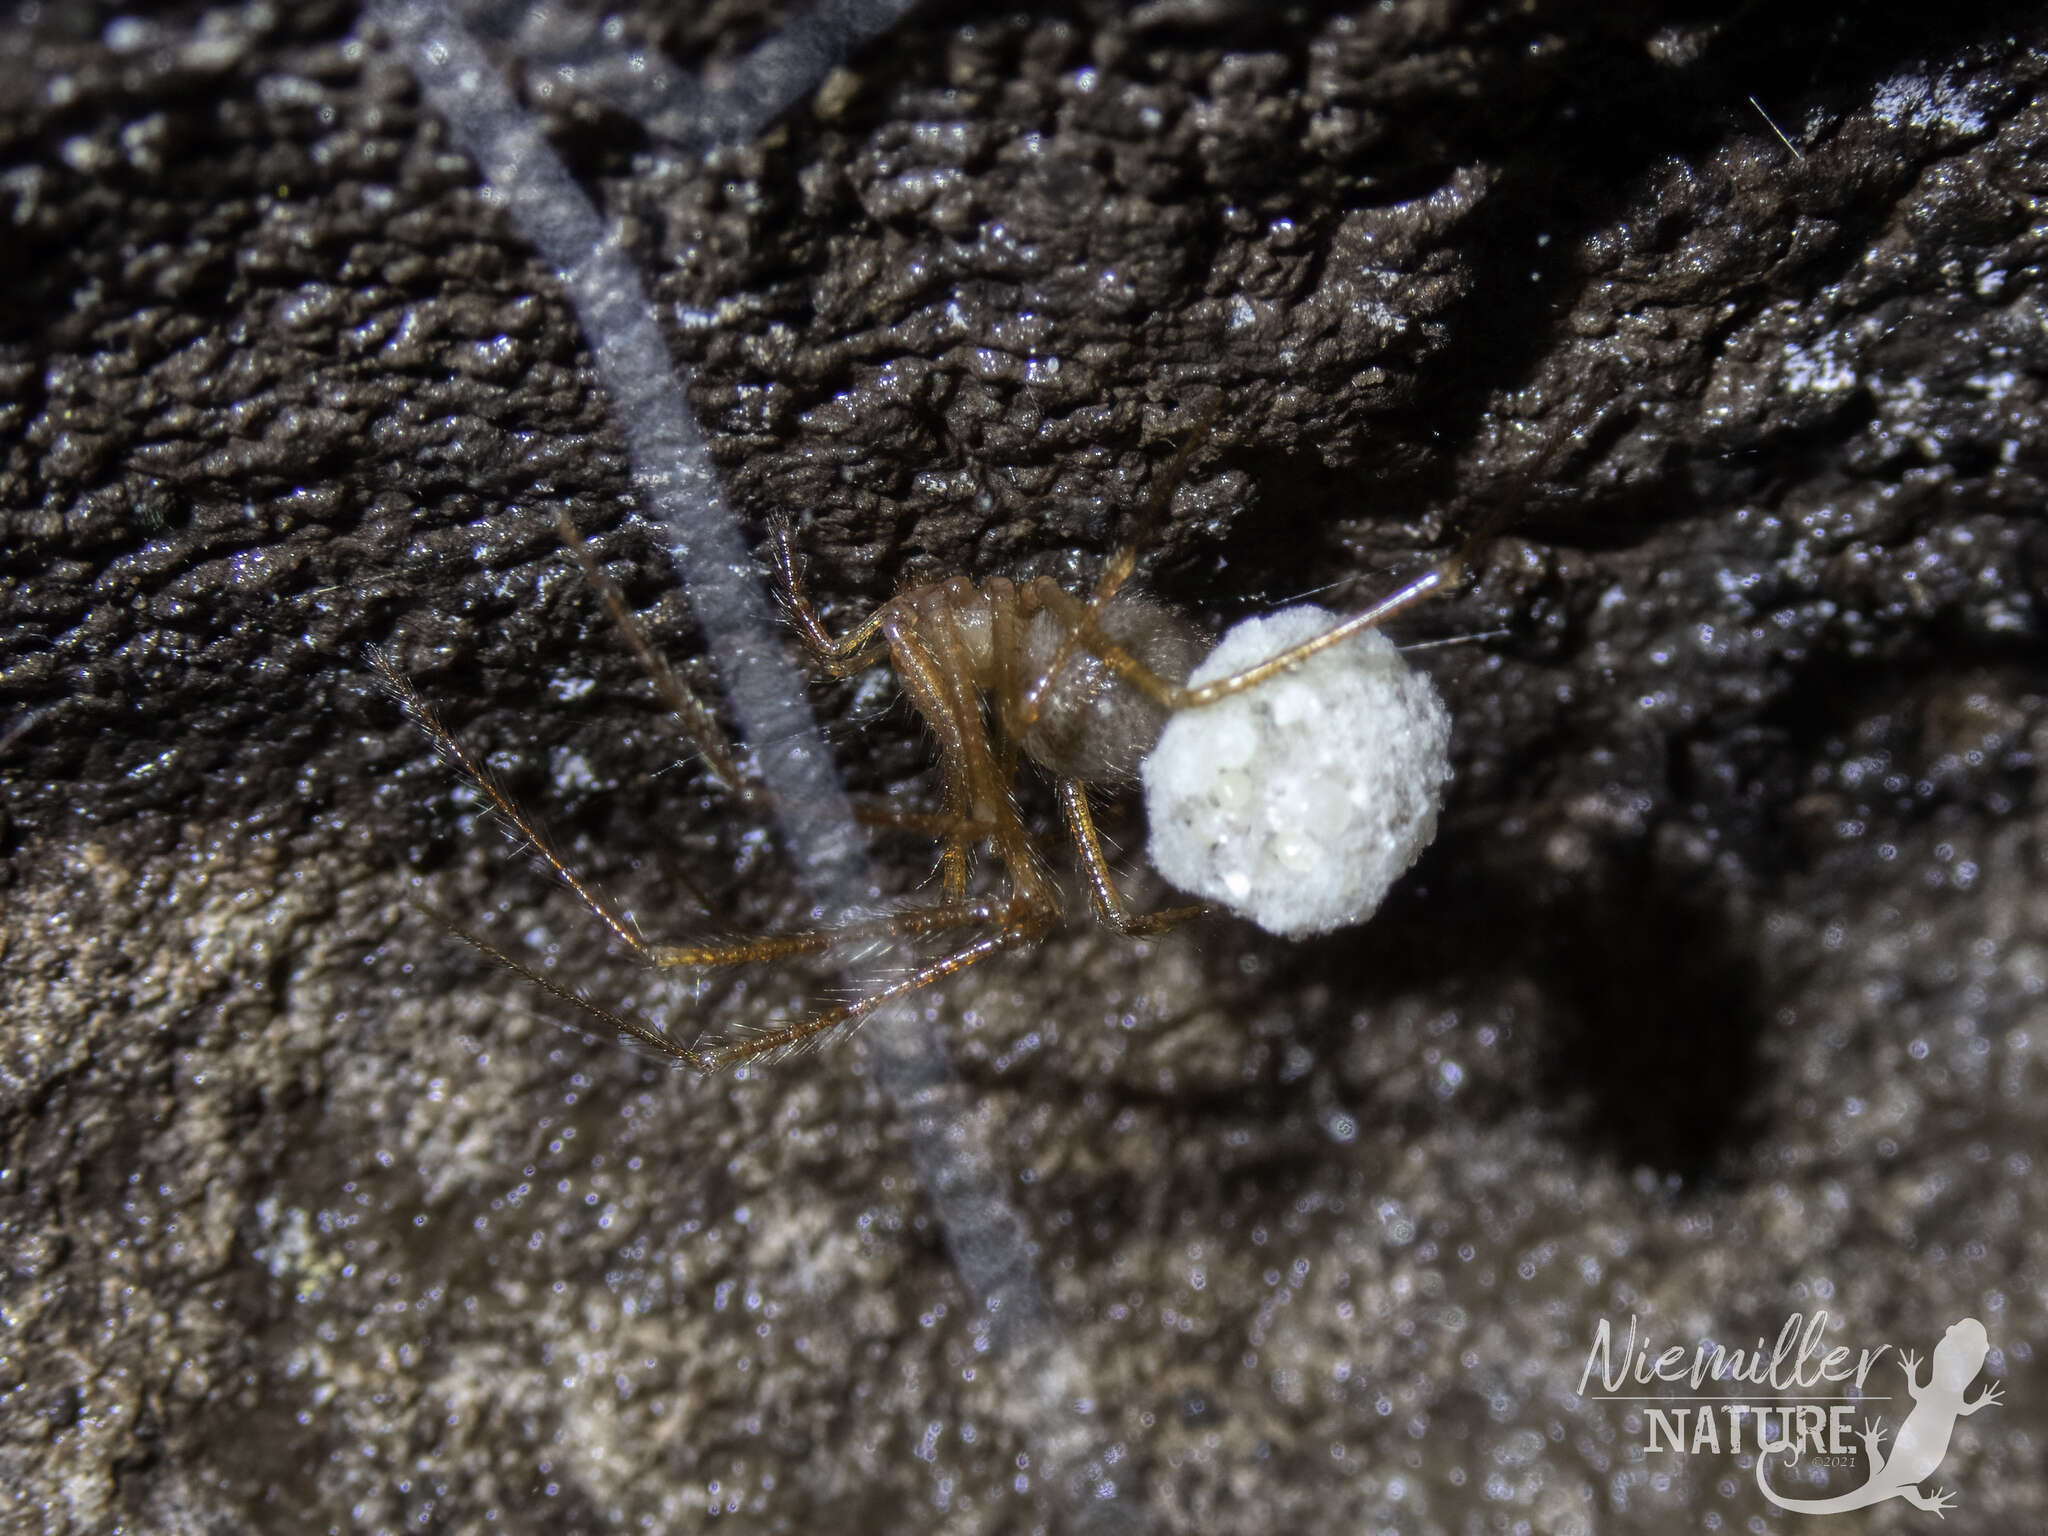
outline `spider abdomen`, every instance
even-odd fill
[[[1068,660],[1040,692],[1037,717],[1022,737],[1023,751],[1054,776],[1110,785],[1135,783],[1139,765],[1159,738],[1168,710],[1083,647],[1070,646]],[[1172,607],[1144,596],[1120,593],[1099,611],[1097,623],[1105,636],[1161,678],[1177,684],[1183,682],[1209,646],[1201,631]],[[1069,630],[1052,611],[1041,608],[1026,622],[1021,673],[1030,678],[1044,675],[1068,640]]]

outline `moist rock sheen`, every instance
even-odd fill
[[[1448,780],[1449,714],[1428,678],[1407,664],[1384,634],[1368,630],[1245,692],[1174,716],[1142,768],[1153,864],[1169,881],[1285,937],[1304,937],[1363,922],[1434,837],[1443,784]],[[1327,630],[1337,617],[1316,606],[1297,606],[1235,625],[1189,679],[1193,686],[1230,675]]]
[[[704,166],[550,90],[551,137],[638,245],[739,505],[800,513],[816,599],[835,620],[952,573],[1090,577],[1127,534],[1209,389],[1226,402],[1147,559],[1157,588],[1195,613],[1349,580],[1364,601],[1504,502],[1530,515],[1401,636],[1507,635],[1428,658],[1456,721],[1456,803],[1422,868],[1343,942],[1292,944],[1231,921],[1139,947],[1086,921],[929,994],[1004,1157],[1115,1462],[1116,1508],[1158,1536],[1454,1536],[1499,1525],[1582,1535],[2048,1530],[2048,1249],[2048,323],[2048,6],[1134,5],[1087,5],[918,7],[858,59],[859,96]],[[0,8],[0,1305],[0,1529],[50,1532],[921,1531],[970,1536],[1078,1526],[1014,1406],[1020,1363],[990,1359],[863,1042],[694,1089],[594,1039],[416,912],[457,913],[581,986],[685,1032],[766,1024],[813,975],[654,985],[504,846],[358,659],[386,647],[578,860],[671,941],[692,935],[684,872],[750,929],[806,921],[781,862],[696,769],[554,531],[573,515],[657,645],[708,686],[715,672],[637,511],[606,401],[558,288],[348,6]],[[1959,1517],[1808,1521],[1767,1508],[1733,1456],[1644,1453],[1644,1404],[1573,1395],[1598,1318],[1664,1344],[1753,1340],[1825,1305],[1831,1341],[1929,1346],[1959,1317],[1986,1323],[2008,1400],[1962,1422],[1941,1472]],[[908,713],[859,688],[825,690],[842,764],[862,794],[932,793],[931,743]],[[672,7],[684,68],[738,56],[791,4]],[[895,838],[878,851],[910,890],[928,850]]]

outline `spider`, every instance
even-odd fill
[[[622,1044],[679,1068],[708,1074],[785,1055],[848,1027],[882,1007],[1004,951],[1027,949],[1045,939],[1064,917],[1059,890],[1011,795],[1024,758],[1048,774],[1097,919],[1122,935],[1157,935],[1209,909],[1198,903],[1134,912],[1117,886],[1096,830],[1090,790],[1129,788],[1170,715],[1244,692],[1451,587],[1460,579],[1477,539],[1365,609],[1253,665],[1193,687],[1185,683],[1208,640],[1176,609],[1129,586],[1136,562],[1216,413],[1212,404],[1186,439],[1088,597],[1079,597],[1047,575],[1026,582],[958,576],[900,591],[840,637],[830,634],[809,598],[792,524],[779,519],[770,526],[777,585],[785,613],[826,676],[845,678],[885,660],[936,740],[945,809],[933,815],[872,806],[855,812],[861,822],[935,837],[940,846],[938,897],[921,905],[826,927],[689,944],[652,944],[575,871],[481,761],[462,744],[388,657],[372,651],[371,665],[440,752],[601,923],[640,961],[657,969],[726,967],[814,954],[848,942],[942,934],[964,935],[964,943],[865,994],[739,1039],[690,1045],[563,986],[444,918],[453,933],[544,992],[613,1028]],[[718,719],[651,644],[565,513],[558,522],[561,538],[716,779],[743,806],[767,807],[767,795],[746,777]],[[1001,877],[995,892],[976,895],[969,886],[974,856],[984,845],[993,851]]]

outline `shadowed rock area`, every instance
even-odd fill
[[[1796,1311],[1851,1351],[1887,1344],[1853,1416],[1906,1417],[1898,1359],[1977,1317],[2008,1400],[1959,1421],[1938,1474],[1962,1530],[2015,1533],[2048,1523],[2048,780],[2048,284],[2048,20],[2036,6],[1087,3],[1020,11],[952,0],[915,10],[749,146],[688,155],[493,42],[585,188],[623,226],[755,547],[791,512],[828,620],[843,629],[905,583],[955,574],[1093,578],[1210,398],[1223,404],[1142,577],[1213,627],[1308,592],[1361,605],[1493,518],[1511,518],[1460,593],[1401,621],[1456,720],[1442,833],[1370,927],[1295,946],[1218,917],[1144,944],[1093,927],[1077,880],[1071,932],[924,995],[974,1093],[1064,1337],[1087,1368],[1088,1486],[1041,1477],[1015,1360],[975,1352],[975,1323],[861,1039],[735,1078],[694,1082],[558,1026],[565,1011],[443,933],[425,908],[684,1038],[745,1030],[833,985],[801,967],[681,980],[640,971],[500,838],[363,663],[383,646],[590,874],[663,940],[806,920],[778,850],[696,763],[554,530],[568,511],[670,657],[716,693],[572,315],[376,30],[343,5],[11,6],[0,18],[0,1478],[26,1531],[695,1530],[721,1512],[753,1531],[1566,1532],[1805,1529],[1758,1493],[1748,1440],[1650,1451],[1649,1386],[1581,1383],[1600,1319],[1652,1348],[1771,1341]],[[935,806],[927,735],[879,674],[817,691],[851,786]],[[739,57],[787,17],[725,4],[625,14],[619,32],[699,71]],[[1840,1466],[1771,1464],[1781,1494],[1841,1493],[1867,1476],[1855,1444]],[[1136,895],[1156,905],[1135,807],[1104,808]],[[929,841],[876,842],[897,895],[929,879]],[[1853,1529],[1923,1530],[1928,1517],[1895,1498]],[[1021,801],[1057,846],[1051,795],[1027,781]]]

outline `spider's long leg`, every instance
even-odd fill
[[[372,648],[367,657],[391,693],[432,741],[437,751],[483,794],[492,806],[576,896],[626,946],[644,958],[648,948],[616,911],[572,870],[533,820],[526,815],[481,760],[475,758],[438,716],[388,656]]]
[[[1224,398],[1220,390],[1202,409],[1179,449],[1149,494],[1127,538],[1106,566],[1091,597],[1091,608],[1099,610],[1118,592],[1133,572],[1138,556],[1156,535],[1159,525],[1164,521],[1172,497],[1192,459],[1206,441],[1220,410]]]
[[[705,1074],[791,1048],[855,1021],[889,1001],[943,978],[988,955],[1042,934],[1052,921],[1052,913],[1009,901],[917,909],[829,929],[700,947],[664,946],[649,949],[646,956],[656,967],[714,967],[814,953],[846,941],[925,934],[949,928],[1002,925],[996,932],[855,1003],[831,1008],[779,1030],[712,1053],[694,1050],[643,1023],[614,1012],[522,963],[438,912],[427,909],[429,916],[484,955],[550,996],[596,1018],[613,1031],[622,1046]]]
[[[1093,619],[1130,578],[1141,550],[1151,540],[1192,457],[1206,439],[1223,402],[1219,392],[1205,408],[1153,490],[1139,514],[1131,534],[1110,559],[1085,607],[1090,617],[1086,630],[1100,636]],[[1027,730],[1037,719],[1044,691],[1072,659],[1076,650],[1088,645],[1081,627],[1071,626],[1044,672],[1023,693],[1019,715],[1020,729]]]
[[[878,638],[891,610],[886,602],[845,635],[835,640],[826,630],[804,588],[803,564],[796,548],[794,527],[786,517],[777,517],[771,525],[779,593],[784,606],[814,657],[835,677],[847,677],[887,657],[889,646]]]
[[[965,679],[918,636],[914,627],[886,609],[879,614],[898,681],[937,739],[948,812],[959,820],[943,841],[941,860],[943,900],[952,904],[965,901],[972,848],[984,838],[1002,839],[1004,817],[1015,818],[1005,798],[999,804],[983,774],[977,774],[973,767],[988,757],[985,728],[973,699],[960,693]]]
[[[1497,535],[1508,519],[1505,512],[1484,518],[1467,536],[1453,555],[1434,564],[1404,586],[1323,633],[1286,650],[1254,666],[1191,689],[1169,689],[1175,697],[1167,698],[1136,675],[1144,671],[1156,685],[1161,680],[1126,655],[1121,663],[1104,654],[1102,659],[1174,709],[1199,707],[1252,687],[1364,630],[1374,628],[1431,597],[1445,594],[1459,583],[1484,546]]]
[[[566,514],[558,519],[559,534],[655,686],[722,785],[742,802],[759,808],[767,803],[763,790],[740,775],[734,748],[712,710],[654,647]],[[924,833],[942,841],[965,836],[970,842],[986,834],[986,829],[955,814],[905,811],[889,806],[855,805],[855,818],[861,825]],[[868,643],[884,617],[879,610],[841,649],[825,638],[822,658],[851,674],[883,658],[887,648]],[[799,630],[814,651],[824,633],[794,574],[785,576],[785,600],[798,620]],[[778,569],[792,573],[796,570],[794,550],[787,542],[787,527],[778,523]]]
[[[836,1005],[775,1029],[709,1049],[704,1056],[714,1071],[780,1056],[823,1040],[833,1032],[849,1026],[887,1004],[955,974],[999,952],[1038,940],[1051,926],[1055,915],[1048,909],[1030,906],[1003,928],[848,1004]]]
[[[1013,902],[922,908],[806,933],[767,936],[720,945],[651,947],[643,952],[655,967],[716,967],[818,952],[846,941],[925,934],[950,928],[1001,925],[998,931],[853,1004],[833,1007],[776,1031],[707,1053],[684,1045],[648,1025],[608,1009],[517,960],[440,913],[427,909],[428,915],[466,943],[548,995],[602,1021],[627,1049],[705,1074],[800,1046],[861,1018],[886,1003],[962,969],[989,954],[1039,936],[1051,925],[1053,913]]]
[[[580,993],[556,982],[506,954],[464,928],[428,908],[428,914],[457,937],[540,990],[600,1020],[613,1030],[620,1044],[633,1050],[703,1074],[713,1070],[708,1058],[647,1025],[606,1009]]]
[[[1199,707],[1249,688],[1361,632],[1376,627],[1400,613],[1452,587],[1463,573],[1463,553],[1433,566],[1400,589],[1320,635],[1289,648],[1253,666],[1194,688],[1179,688],[1170,703],[1171,708]]]
[[[744,803],[758,803],[760,790],[741,775],[730,741],[713,712],[649,642],[617,588],[607,576],[566,512],[558,515],[558,534],[640,661],[644,670],[722,785]]]
[[[648,945],[646,955],[653,964],[662,968],[713,968],[819,953],[846,942],[919,935],[957,927],[994,926],[1009,921],[1013,903],[1005,901],[947,901],[829,927],[785,933],[763,934],[692,945]]]
[[[1075,779],[1061,779],[1058,788],[1059,801],[1071,837],[1077,848],[1090,883],[1092,901],[1102,923],[1125,935],[1140,936],[1161,933],[1208,910],[1199,904],[1167,908],[1148,913],[1132,913],[1125,905],[1113,879],[1099,841],[1083,782]]]
[[[1193,688],[1163,678],[1102,633],[1088,604],[1057,587],[1049,578],[1041,582],[1040,600],[1068,626],[1073,646],[1096,657],[1164,707],[1175,710],[1205,705],[1252,687],[1365,630],[1370,629],[1452,586],[1464,569],[1465,553],[1436,564],[1394,593],[1322,633],[1244,670]]]
[[[445,758],[486,797],[496,813],[514,829],[552,871],[623,942],[645,958],[650,948],[609,904],[577,876],[537,824],[520,807],[488,768],[462,744],[389,657],[373,649],[368,658],[387,688]],[[991,824],[950,812],[921,812],[884,805],[855,806],[855,819],[862,825],[928,836],[949,846],[969,844],[990,834]],[[718,903],[683,870],[674,870],[672,875],[686,885],[693,900],[707,913],[717,912]]]
[[[948,809],[913,822],[941,840],[944,900],[956,904],[966,899],[971,850],[982,841],[994,841],[1015,882],[1031,860],[1006,792],[1014,777],[1014,744],[1005,741],[1001,761],[990,745],[970,678],[971,666],[946,637],[924,635],[909,614],[895,602],[884,603],[846,634],[834,640],[807,595],[793,524],[779,517],[771,525],[778,585],[784,606],[814,656],[833,677],[844,676],[889,659],[908,698],[938,738]],[[1008,600],[991,597],[997,587],[1008,593],[1010,584],[997,581],[979,594],[994,608],[994,621],[1007,637],[1016,618]],[[878,824],[912,826],[912,818]],[[1007,657],[1004,643],[995,648]]]

